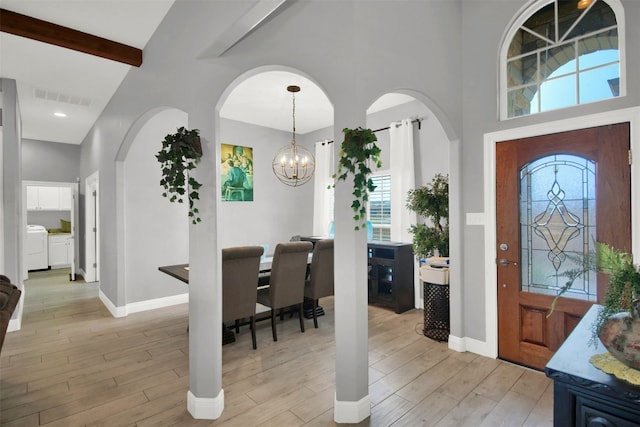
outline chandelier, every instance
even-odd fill
[[[315,161],[314,157],[309,150],[302,146],[296,145],[295,116],[295,93],[300,91],[300,87],[293,85],[287,87],[287,91],[292,92],[292,115],[293,119],[292,134],[292,138],[290,144],[279,149],[273,160],[272,165],[273,172],[280,181],[286,185],[294,187],[302,185],[308,182],[313,176],[315,169]]]

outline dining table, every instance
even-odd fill
[[[158,270],[183,282],[189,284],[189,263],[182,263],[184,264],[167,265],[158,267]],[[273,256],[266,256],[261,258],[258,281],[259,286],[264,284],[263,278],[268,277],[273,261]],[[222,328],[223,335],[222,342],[223,345],[230,343],[235,342],[235,333],[223,323]],[[311,263],[312,257],[312,253],[309,253],[308,259],[308,263]]]

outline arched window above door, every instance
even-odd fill
[[[541,0],[529,7],[515,22],[508,32],[501,49],[501,68],[500,91],[501,119],[505,119],[584,104],[624,95],[626,86],[624,78],[624,48],[622,7],[618,0]]]

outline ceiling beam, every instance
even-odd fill
[[[142,64],[142,50],[120,43],[38,19],[0,8],[0,31],[89,54],[96,56],[138,67]]]
[[[285,4],[292,0],[259,0],[249,11],[244,14],[226,30],[220,36],[201,56],[201,59],[216,58],[221,56],[254,30],[269,17],[275,16],[276,12]]]

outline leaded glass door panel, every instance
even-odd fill
[[[553,314],[547,318],[552,301],[567,280],[564,272],[580,267],[582,258],[592,251],[597,240],[630,251],[630,198],[629,123],[624,123],[497,143],[496,151],[497,204],[498,318],[498,351],[501,358],[541,370],[590,306],[604,294],[606,276],[594,273],[587,273],[574,282],[569,292],[559,299]]]

